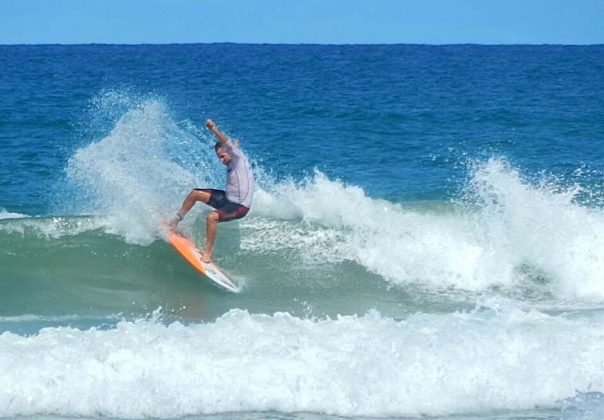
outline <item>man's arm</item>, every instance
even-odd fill
[[[217,138],[220,141],[222,145],[226,146],[229,140],[227,136],[218,130],[218,129],[214,121],[210,119],[209,118],[206,122],[206,126]]]

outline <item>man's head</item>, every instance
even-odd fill
[[[232,158],[232,154],[228,152],[228,149],[220,142],[216,142],[215,146],[214,146],[216,154],[218,158],[224,165],[228,165],[231,162]]]

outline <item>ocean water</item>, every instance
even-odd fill
[[[0,418],[340,419],[345,418],[529,419],[604,419],[604,46],[292,46],[216,44],[212,45],[116,46],[0,46]],[[162,223],[176,212],[192,187],[223,188],[224,168],[213,155],[213,139],[203,125],[208,117],[239,142],[253,163],[257,182],[254,205],[246,218],[219,226],[215,261],[245,286],[241,295],[225,293],[198,276],[163,240]],[[208,208],[198,204],[181,225],[184,231],[202,243]]]

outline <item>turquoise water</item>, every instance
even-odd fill
[[[489,419],[602,418],[604,379],[604,257],[603,167],[604,47],[520,46],[289,46],[216,44],[155,46],[0,46],[0,363],[0,417],[55,418],[394,418]],[[254,205],[247,218],[220,226],[215,261],[245,285],[241,295],[224,293],[199,277],[162,239],[161,223],[176,212],[191,187],[223,187],[225,170],[213,154],[213,139],[202,123],[212,117],[227,134],[238,139],[253,163],[257,182]],[[200,205],[182,223],[183,230],[202,243],[207,209]]]

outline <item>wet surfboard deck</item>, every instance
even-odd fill
[[[187,262],[195,269],[209,279],[212,283],[229,292],[238,293],[241,291],[241,286],[235,281],[231,279],[214,263],[206,263],[201,260],[201,253],[195,243],[179,232],[170,232],[168,235],[168,241],[180,255]]]

